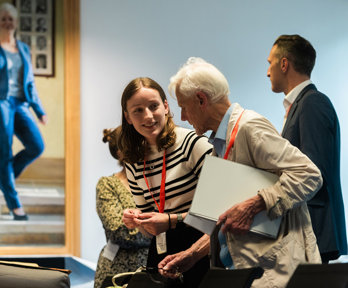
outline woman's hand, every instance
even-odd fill
[[[39,119],[40,123],[44,125],[46,125],[48,121],[48,119],[47,115],[42,115]]]
[[[141,215],[142,212],[138,209],[125,209],[123,213],[122,221],[123,221],[125,225],[128,229],[132,229],[136,228],[140,226],[140,223],[138,219],[139,215]]]
[[[148,213],[143,213],[139,215],[138,220],[141,226],[149,233],[153,235],[157,235],[168,230],[169,228],[169,219],[168,214],[164,213],[150,212]]]

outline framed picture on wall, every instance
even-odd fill
[[[18,13],[18,26],[16,34],[17,39],[22,41],[29,45],[31,51],[33,72],[35,76],[45,76],[47,77],[54,76],[54,30],[53,22],[54,14],[54,0],[14,0]]]

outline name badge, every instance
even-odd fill
[[[166,237],[166,232],[164,232],[156,236],[156,242],[157,252],[158,254],[162,254],[167,252]]]
[[[113,261],[117,254],[119,249],[119,245],[113,243],[109,240],[107,244],[104,249],[103,256],[111,261]]]

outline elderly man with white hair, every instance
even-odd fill
[[[220,240],[226,241],[228,249],[221,260],[226,267],[245,268],[260,266],[265,270],[262,277],[254,281],[253,287],[285,287],[298,264],[303,263],[321,263],[321,261],[306,202],[315,195],[322,184],[322,179],[319,169],[298,149],[282,138],[274,127],[266,118],[251,110],[244,109],[237,103],[231,103],[228,97],[229,91],[229,86],[225,77],[216,67],[200,58],[189,58],[187,62],[170,80],[169,91],[174,92],[181,110],[181,117],[183,121],[188,121],[195,129],[198,134],[203,134],[209,130],[213,132],[210,138],[216,156],[264,170],[277,174],[280,179],[273,185],[255,192],[255,196],[230,208],[226,211],[222,211],[217,224],[223,224],[220,232]],[[179,271],[184,271],[204,254],[209,252],[209,236],[205,235],[189,249],[180,253],[166,257],[159,265],[161,273],[168,277],[175,277],[174,273],[170,273],[174,267],[179,267]],[[253,233],[249,231],[255,215],[265,209],[270,220],[282,216],[281,226],[277,238],[273,239]],[[217,243],[211,243],[212,250],[218,247]]]

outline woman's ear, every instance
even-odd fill
[[[126,119],[128,124],[132,125],[132,122],[129,116],[128,112],[125,111],[124,114],[125,119]]]
[[[164,100],[165,114],[166,116],[169,112],[169,106],[167,100]]]

